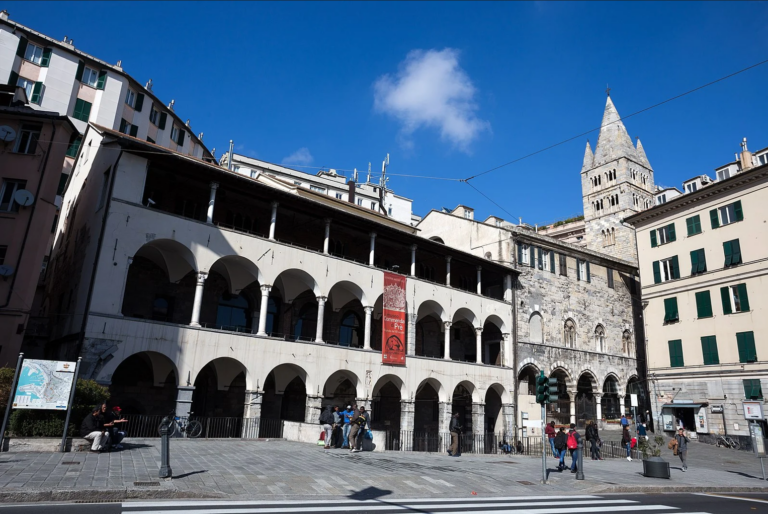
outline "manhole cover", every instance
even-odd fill
[[[134,486],[140,486],[147,487],[160,486],[160,482],[149,481],[147,482],[136,481],[135,483],[134,481]]]
[[[519,483],[523,485],[530,486],[535,485],[534,483],[527,481],[516,481]]]
[[[81,463],[78,461],[65,461],[61,462],[61,465],[78,465]]]

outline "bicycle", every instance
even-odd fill
[[[182,418],[175,415],[175,412],[171,412],[168,417],[171,418],[168,429],[169,437],[175,437],[183,435],[184,437],[193,438],[199,437],[202,433],[202,424],[196,420],[190,420],[187,418]],[[162,435],[162,423],[158,428],[158,432]]]
[[[728,436],[720,436],[716,442],[717,447],[724,446],[731,449],[737,450],[741,447],[739,443]]]

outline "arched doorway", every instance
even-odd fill
[[[547,405],[547,418],[546,422],[555,421],[556,425],[570,425],[570,396],[568,392],[567,384],[571,383],[570,377],[566,371],[558,368],[553,371],[549,377],[558,379],[558,399]]]
[[[195,377],[190,416],[197,419],[209,418],[203,422],[203,437],[240,437],[242,426],[242,420],[245,401],[246,379],[246,370],[240,362],[230,358],[218,358],[208,363]]]
[[[121,407],[122,413],[130,418],[137,416],[149,417],[147,423],[152,426],[145,427],[140,424],[130,423],[128,427],[129,436],[134,437],[157,436],[156,428],[159,418],[167,414],[175,408],[177,393],[177,375],[174,363],[167,356],[154,352],[139,352],[128,357],[118,365],[113,374],[109,388],[110,394],[109,405]]]
[[[474,432],[472,410],[472,391],[475,387],[468,383],[461,383],[455,387],[452,397],[451,414],[459,413],[459,422],[462,427],[461,448],[461,452],[472,452],[474,447]]]
[[[622,416],[619,400],[619,391],[618,380],[614,375],[610,375],[604,380],[603,393],[601,401],[602,415],[605,420],[618,420]]]
[[[371,428],[386,431],[385,444],[385,450],[401,450],[401,441],[411,441],[410,437],[404,438],[401,432],[401,414],[402,410],[401,401],[401,394],[402,380],[398,377],[390,375],[380,378],[374,387],[373,392]],[[410,448],[403,448],[410,451]]]
[[[340,370],[331,375],[326,381],[323,391],[322,409],[327,405],[334,405],[339,406],[340,410],[345,410],[346,406],[354,404],[358,396],[357,385],[359,381],[355,375],[345,370]]]
[[[264,383],[264,390],[261,415],[262,419],[305,422],[306,414],[306,372],[301,368],[293,364],[282,364],[273,369],[268,375]]]
[[[413,450],[434,452],[438,450],[441,440],[439,421],[440,412],[439,397],[439,391],[442,387],[439,383],[433,379],[426,379],[418,388],[415,396],[414,411]]]
[[[594,396],[594,389],[598,383],[590,373],[586,372],[581,374],[577,384],[576,407],[576,423],[579,428],[586,426],[586,422],[591,420],[596,421],[596,402]]]

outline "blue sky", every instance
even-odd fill
[[[167,103],[174,98],[176,111],[221,155],[232,138],[239,152],[269,161],[347,169],[380,169],[383,157],[390,152],[391,188],[413,200],[416,214],[461,203],[474,207],[480,219],[492,214],[540,224],[582,213],[580,171],[586,137],[595,145],[597,132],[474,180],[473,184],[510,212],[503,212],[463,183],[393,176],[399,174],[465,178],[601,125],[607,83],[620,114],[624,116],[768,58],[768,4],[760,2],[534,3],[319,3],[178,2],[146,3],[5,2],[12,19],[56,38],[73,37],[76,47],[111,63],[122,59],[124,69],[142,83],[152,77],[156,94]],[[748,138],[751,151],[768,146],[768,68],[767,64],[625,121],[630,136],[640,136],[654,170],[657,184],[680,187],[681,181],[732,160],[743,136]]]

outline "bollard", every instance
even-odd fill
[[[170,436],[170,427],[171,419],[166,415],[161,422],[160,432],[161,438],[161,464],[159,472],[159,478],[165,478],[169,479],[172,478],[172,470],[170,464],[170,450],[169,446]]]
[[[576,480],[584,480],[583,463],[584,442],[584,438],[582,436],[578,441],[578,446],[577,453],[578,451],[577,462],[577,469]]]

